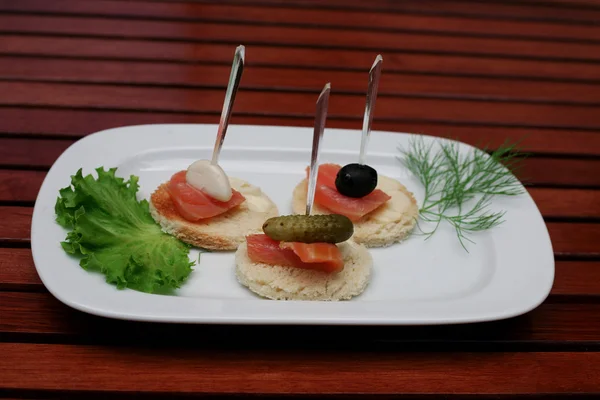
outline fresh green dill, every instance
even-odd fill
[[[488,154],[487,149],[474,149],[468,152],[460,151],[458,142],[446,140],[437,140],[426,143],[423,137],[418,136],[411,138],[407,148],[400,148],[401,155],[399,159],[411,173],[415,175],[424,186],[424,200],[419,211],[421,220],[435,224],[431,230],[425,231],[418,225],[427,238],[432,236],[443,221],[449,223],[455,230],[461,246],[468,251],[465,242],[474,242],[469,238],[470,234],[492,228],[502,223],[505,211],[490,211],[491,199],[495,196],[513,196],[523,193],[523,187],[513,174],[523,154],[518,151],[515,144],[506,143]]]

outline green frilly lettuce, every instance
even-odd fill
[[[80,264],[84,269],[98,271],[106,275],[106,281],[120,288],[129,288],[145,292],[163,292],[180,287],[193,269],[188,257],[189,246],[162,231],[150,215],[148,201],[137,201],[136,194],[139,188],[137,176],[131,176],[128,181],[115,176],[116,168],[106,171],[102,168],[97,168],[97,180],[91,175],[83,176],[81,169],[71,178],[71,185],[61,190],[55,206],[56,219],[59,224],[70,230],[62,246],[67,253],[81,257]]]

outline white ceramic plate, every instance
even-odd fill
[[[538,306],[547,296],[553,283],[554,263],[550,239],[542,217],[533,200],[527,193],[518,197],[494,199],[493,208],[507,211],[505,223],[490,231],[476,235],[468,253],[461,248],[451,227],[443,226],[429,241],[416,234],[403,243],[384,249],[373,249],[374,270],[371,282],[364,293],[351,301],[335,302],[272,301],[259,298],[237,283],[234,273],[234,253],[205,253],[183,287],[173,296],[145,294],[131,290],[119,290],[105,282],[102,275],[85,271],[61,249],[59,242],[65,238],[66,231],[55,222],[54,206],[59,189],[69,184],[71,175],[81,168],[86,175],[98,167],[118,167],[117,175],[127,177],[132,174],[140,177],[140,197],[148,198],[157,185],[198,158],[210,158],[216,130],[215,125],[148,125],[112,129],[91,135],[79,141],[66,150],[51,168],[42,186],[34,209],[32,227],[32,250],[37,271],[48,290],[63,303],[86,312],[112,318],[166,322],[287,324],[357,324],[386,325],[464,323],[507,318],[524,313]],[[312,132],[309,128],[248,126],[230,126],[220,161],[227,173],[259,185],[277,203],[282,214],[291,212],[291,194],[309,162]],[[418,202],[422,200],[422,186],[396,159],[398,145],[407,145],[410,134],[372,132],[368,162],[382,174],[399,179],[415,194]],[[360,140],[360,131],[326,129],[320,162],[348,163],[356,161]],[[189,258],[197,260],[198,252],[192,251]]]

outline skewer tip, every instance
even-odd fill
[[[370,70],[370,73],[378,64],[382,63],[383,59],[383,58],[380,53],[375,59],[373,64]]]
[[[329,81],[328,83],[326,83],[318,98],[317,103],[319,102],[326,92],[330,91],[331,85]]]
[[[239,55],[241,59],[242,63],[244,63],[245,59],[245,47],[244,45],[240,45],[236,48],[235,55]]]

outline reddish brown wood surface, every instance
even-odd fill
[[[600,155],[600,135],[590,131],[512,127],[501,127],[461,124],[447,124],[428,121],[409,121],[400,119],[396,121],[382,121],[375,119],[373,129],[397,132],[413,132],[458,139],[477,146],[496,148],[507,140],[520,143],[523,151],[537,153],[588,155]],[[163,123],[218,123],[218,115],[181,114],[137,111],[133,112],[97,110],[49,109],[8,107],[0,109],[7,119],[2,121],[5,131],[13,136],[42,136],[78,138],[91,133],[115,127],[140,124]],[[238,124],[297,126],[310,126],[313,122],[310,116],[298,117],[248,115],[247,116],[233,115],[232,122]],[[360,121],[334,119],[328,118],[328,126],[339,128],[357,129],[360,125]]]
[[[400,51],[475,54],[485,56],[520,56],[526,58],[547,58],[561,60],[600,60],[598,53],[600,45],[596,44],[573,42],[566,46],[560,43],[527,39],[514,40],[491,37],[486,38],[443,35],[435,36],[416,33],[358,32],[351,29],[338,29],[327,32],[327,42],[323,43],[322,36],[308,29],[285,26],[267,26],[243,25],[239,23],[226,25],[208,22],[200,24],[178,21],[129,20],[127,24],[122,24],[119,20],[106,18],[85,18],[54,16],[26,16],[15,14],[0,17],[0,26],[2,31],[10,33],[26,33],[93,36],[113,38],[118,37],[131,38],[183,40],[203,42],[209,41],[228,42],[235,41],[242,36],[247,44],[262,44],[266,43],[274,45],[326,47],[371,50],[375,48],[392,52]]]
[[[22,0],[18,2],[3,0],[0,4],[0,10],[19,12],[34,12],[52,14],[98,16],[133,17],[164,20],[168,19],[186,21],[244,22],[255,24],[280,24],[283,17],[286,25],[296,24],[300,26],[337,27],[370,30],[421,31],[449,34],[511,36],[537,38],[565,38],[583,40],[600,40],[600,31],[592,26],[574,24],[570,25],[540,22],[534,24],[522,21],[488,20],[475,20],[463,17],[423,15],[413,15],[349,10],[343,13],[332,10],[297,9],[292,13],[283,1],[280,6],[265,8],[252,7],[242,4],[207,4],[179,3],[167,4],[158,2],[150,3],[111,1],[83,2],[75,0],[56,0],[49,2],[42,0]]]
[[[7,369],[5,376],[11,388],[90,390],[90,385],[95,385],[103,391],[137,391],[144,392],[176,390],[181,393],[348,393],[507,393],[566,392],[570,391],[591,392],[596,388],[595,376],[600,373],[600,353],[472,353],[406,354],[401,357],[388,353],[363,353],[359,364],[352,355],[345,352],[315,351],[258,352],[244,351],[240,352],[173,350],[144,348],[114,349],[97,346],[43,345],[35,344],[0,344],[2,355],[0,366],[11,366],[17,364],[21,367]],[[145,365],[144,373],[134,378],[128,365]],[[371,380],[354,380],[354,376],[361,374],[366,370],[374,376]],[[330,369],[336,365],[345,366],[332,374]],[[152,363],[158,356],[163,365]],[[165,371],[169,371],[169,381],[164,380]],[[563,376],[561,380],[551,379],[557,374]],[[81,379],[71,379],[75,375]]]
[[[323,394],[362,396],[408,394],[417,399],[437,394],[447,398],[486,395],[496,398],[559,398],[563,395],[600,396],[600,97],[600,2],[593,0],[423,0],[419,1],[359,0],[218,0],[0,0],[0,359],[0,398],[154,398],[205,394],[222,396],[290,394],[315,396]],[[373,127],[378,130],[423,133],[495,149],[507,140],[520,142],[522,150],[531,153],[518,172],[545,219],[555,254],[555,281],[547,301],[527,314],[508,320],[466,325],[423,327],[323,327],[166,325],[110,320],[72,310],[47,293],[35,270],[29,243],[32,207],[48,169],[66,148],[85,135],[119,126],[162,123],[218,123],[234,45],[247,44],[247,65],[232,119],[233,124],[312,126],[315,96],[326,80],[334,85],[327,127],[360,129],[367,72],[376,52],[384,55],[384,69]]]
[[[21,65],[19,57],[0,58],[0,74],[4,77],[17,80],[32,80],[85,83],[130,84],[153,86],[176,86],[192,88],[203,87],[217,87],[224,90],[231,66],[177,64],[153,62],[129,62],[78,60],[54,60],[43,58],[33,58]],[[524,79],[508,79],[490,80],[486,78],[395,74],[382,76],[380,96],[412,97],[419,96],[465,99],[484,99],[500,101],[531,102],[547,102],[550,97],[552,101],[570,104],[600,105],[600,91],[591,90],[588,83],[572,83],[535,81]],[[259,90],[313,91],[331,76],[330,71],[301,69],[284,69],[273,67],[254,67],[244,74],[244,88]],[[364,73],[355,71],[336,72],[335,87],[336,92],[362,95],[365,89]]]
[[[24,36],[7,34],[0,43],[0,50],[3,54],[27,56],[42,56],[101,59],[166,61],[176,63],[230,64],[231,52],[230,45],[215,43],[186,43],[156,40],[148,41],[129,39],[103,39],[74,37],[55,37],[49,38],[42,35],[32,35]],[[404,53],[386,55],[386,73],[391,74],[398,72],[420,74],[472,76],[485,76],[490,77],[501,76],[551,80],[599,82],[600,74],[594,63],[571,61],[567,62],[514,58],[484,58],[476,56]],[[361,72],[372,63],[372,52],[354,49],[346,50],[281,47],[262,45],[253,45],[253,58],[248,58],[247,66],[302,67],[317,69],[356,70]]]
[[[222,90],[216,89],[167,88],[103,85],[26,82],[0,82],[0,105],[14,106],[63,107],[94,109],[103,108],[121,110],[138,110],[192,113],[220,113],[223,99]],[[380,118],[386,120],[395,120],[401,109],[404,118],[414,120],[427,119],[459,123],[468,121],[472,123],[506,126],[549,127],[592,129],[600,128],[600,118],[595,107],[540,103],[500,103],[490,100],[419,98],[413,98],[409,101],[396,97],[381,97],[377,105]],[[313,112],[315,93],[303,93],[279,91],[260,92],[243,89],[236,98],[236,107],[240,115],[254,114],[271,115],[306,116]],[[329,109],[332,118],[341,118],[359,121],[364,108],[364,96],[339,94],[330,101]],[[222,76],[224,82],[228,77]]]

